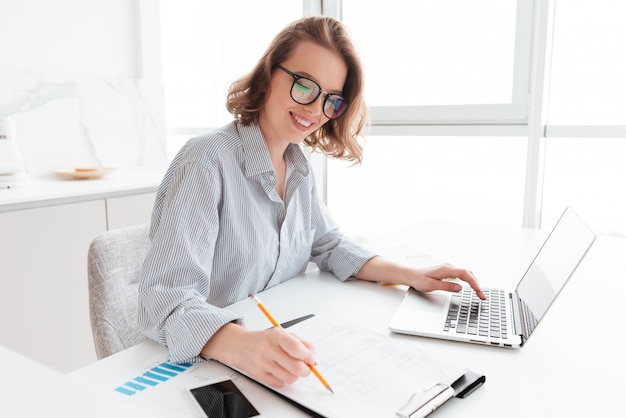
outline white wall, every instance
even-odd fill
[[[136,0],[0,0],[0,65],[4,65],[29,68],[75,71],[108,76],[138,77],[136,30]]]
[[[54,177],[54,170],[91,166],[99,166],[129,169],[143,168],[162,170],[168,164],[162,82],[155,75],[148,80],[141,78],[146,72],[141,60],[155,54],[140,48],[139,0],[0,0],[0,117],[10,117],[16,121],[16,138],[28,173],[33,179]],[[148,26],[158,24],[158,14],[146,14],[144,9],[142,24]]]

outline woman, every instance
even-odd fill
[[[482,298],[480,287],[471,272],[446,265],[425,269],[408,268],[379,257],[343,236],[318,198],[311,170],[299,144],[303,143],[329,156],[359,162],[363,152],[357,140],[366,121],[361,65],[344,25],[333,18],[316,16],[299,19],[279,33],[251,73],[231,86],[226,105],[236,120],[218,130],[190,140],[175,157],[157,193],[150,234],[154,244],[144,264],[139,291],[139,326],[147,336],[167,347],[173,362],[189,361],[199,357],[215,359],[245,371],[259,381],[278,387],[311,373],[308,365],[315,363],[310,344],[280,328],[263,331],[246,330],[238,316],[223,307],[289,279],[304,271],[309,261],[315,262],[320,269],[332,272],[341,280],[352,278],[409,285],[421,291],[442,290],[459,291],[461,286],[441,279],[458,278],[468,282]]]

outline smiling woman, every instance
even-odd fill
[[[297,143],[304,142],[312,147],[328,150],[330,155],[335,155],[348,159],[360,159],[360,148],[351,149],[343,142],[347,139],[352,139],[352,135],[358,136],[360,132],[350,132],[351,136],[341,137],[346,128],[352,128],[351,124],[343,124],[344,129],[340,130],[342,126],[341,121],[331,120],[324,112],[327,96],[322,96],[320,88],[316,97],[310,96],[306,102],[300,103],[293,98],[293,86],[297,85],[297,80],[287,75],[282,71],[275,70],[272,75],[270,88],[263,109],[259,113],[258,122],[269,143],[276,141],[281,142]],[[297,67],[301,71],[316,78],[324,85],[336,91],[342,91],[346,78],[347,68],[343,59],[335,53],[319,45],[309,41],[301,41],[293,50],[292,54],[282,63],[286,66]],[[326,124],[332,124],[338,131],[328,138],[328,143],[319,142],[320,136],[315,132],[325,129]],[[283,127],[276,125],[277,120],[280,124],[281,119],[280,115],[290,120]],[[278,136],[273,138],[265,133],[266,129]],[[277,70],[282,67],[276,66]]]
[[[231,123],[189,140],[174,158],[157,192],[150,231],[152,246],[143,266],[139,288],[138,325],[145,335],[168,348],[172,362],[189,361],[198,357],[215,359],[246,372],[263,383],[279,387],[308,375],[315,362],[312,345],[280,328],[267,331],[253,331],[242,326],[243,319],[223,307],[298,276],[313,262],[320,270],[332,272],[341,282],[352,278],[376,282],[403,284],[421,290],[459,291],[461,286],[445,279],[456,278],[466,281],[481,299],[485,297],[470,270],[456,268],[448,264],[426,268],[410,268],[380,257],[344,235],[334,222],[318,195],[310,164],[300,144],[305,143],[329,156],[358,162],[362,151],[357,141],[365,121],[361,64],[343,23],[331,17],[307,16],[292,22],[277,35],[249,73],[233,83],[229,91],[227,107],[236,118]],[[305,77],[320,89],[301,103],[293,98],[293,86]],[[343,114],[328,116],[325,102],[339,95],[351,103]],[[293,76],[280,67],[293,71]]]

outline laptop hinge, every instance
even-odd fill
[[[513,326],[514,334],[521,336],[521,345],[523,345],[525,341],[525,336],[523,327],[522,323],[521,312],[521,308],[519,302],[519,298],[517,297],[517,293],[509,293],[510,302],[511,310],[512,310],[511,315],[513,319]]]

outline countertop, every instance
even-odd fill
[[[141,170],[119,170],[98,179],[67,180],[53,177],[42,179],[32,179],[30,184],[23,187],[7,189],[0,189],[0,212],[4,212],[35,208],[62,204],[148,193],[155,193],[164,175],[164,172]]]

